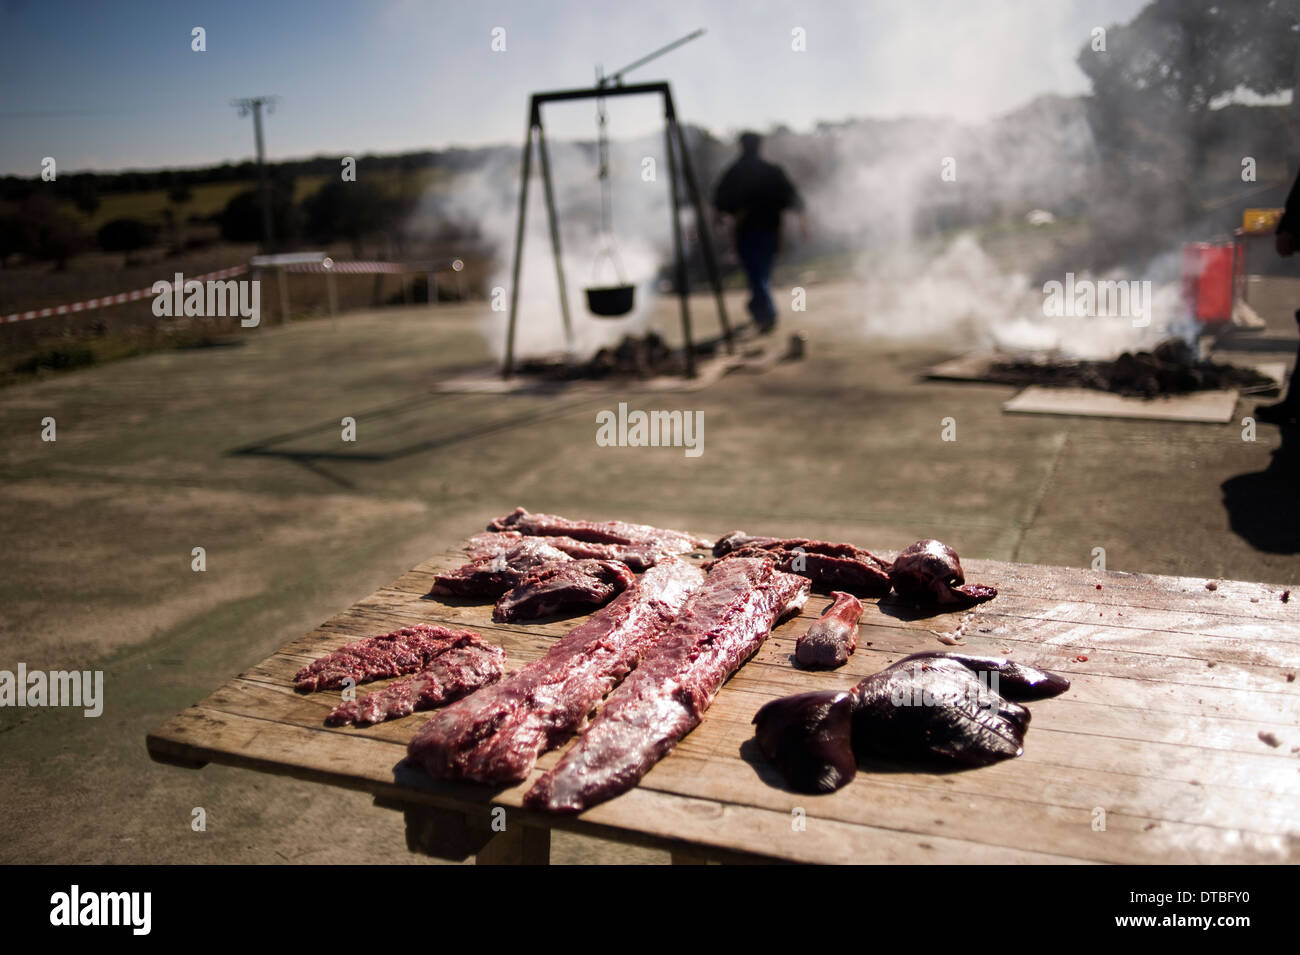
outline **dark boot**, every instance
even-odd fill
[[[1288,401],[1284,401],[1269,405],[1260,405],[1255,408],[1254,417],[1261,422],[1279,425],[1296,425],[1300,417],[1296,404]]]

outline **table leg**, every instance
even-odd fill
[[[503,832],[496,833],[490,841],[480,849],[476,856],[476,865],[550,865],[550,829],[515,824]]]
[[[478,865],[505,865],[510,864],[549,865],[550,829],[524,825],[504,818],[507,828],[499,830],[493,827],[498,818],[494,813],[504,813],[500,807],[471,814],[462,811],[423,805],[411,805],[376,797],[375,805],[401,811],[405,820],[407,846],[410,851],[452,861],[464,861],[473,856]]]

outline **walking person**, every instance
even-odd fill
[[[1274,404],[1257,406],[1255,416],[1259,421],[1286,426],[1295,426],[1300,420],[1300,391],[1295,380],[1300,373],[1300,348],[1298,348],[1296,364],[1292,370],[1288,389],[1282,401]],[[1300,178],[1298,176],[1287,197],[1285,209],[1276,229],[1275,246],[1278,256],[1289,257],[1298,249],[1297,237],[1300,233]],[[1295,312],[1296,321],[1300,325],[1300,309]]]
[[[724,173],[716,188],[713,203],[718,212],[734,217],[734,239],[737,255],[746,273],[751,296],[747,307],[759,332],[766,334],[775,329],[777,313],[771,297],[770,282],[774,259],[780,246],[782,215],[787,209],[799,212],[802,239],[808,239],[808,222],[802,199],[782,168],[762,159],[759,154],[761,139],[757,133],[747,132],[740,136],[741,155]]]

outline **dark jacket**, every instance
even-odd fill
[[[781,168],[754,155],[744,155],[726,170],[715,191],[713,204],[718,211],[735,215],[737,236],[751,230],[773,232],[779,237],[782,212],[787,209],[803,209],[803,203],[795,188]]]
[[[1276,229],[1276,233],[1289,233],[1300,238],[1300,176],[1298,176],[1289,193],[1285,203],[1285,209]]]

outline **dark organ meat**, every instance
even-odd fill
[[[775,560],[780,570],[805,576],[821,591],[840,590],[859,596],[884,596],[890,589],[889,564],[870,552],[852,545],[805,539],[782,539],[748,536],[742,531],[734,531],[718,540],[713,549],[714,556],[719,558],[768,556]]]
[[[440,626],[417,624],[382,635],[368,638],[348,644],[300,669],[295,678],[295,688],[301,692],[341,688],[348,679],[355,684],[412,673],[425,668],[437,657],[453,649],[472,645],[487,646],[476,633],[466,630],[455,630]]]
[[[497,553],[485,554],[454,570],[436,575],[430,594],[485,598],[496,598],[519,585],[529,573],[550,565],[573,561],[569,555],[539,538],[524,538],[513,542],[510,546]]]
[[[851,735],[854,695],[849,692],[813,692],[777,699],[763,706],[755,716],[756,737],[760,750],[782,773],[792,788],[800,792],[819,793],[834,791],[851,781],[856,772],[856,761],[852,750]]]
[[[1031,713],[992,688],[989,676],[982,680],[959,660],[936,655],[922,660],[905,660],[863,681],[855,688],[852,739],[854,754],[906,761],[942,760],[965,766],[982,766],[1021,755]]]
[[[912,654],[893,666],[910,665],[935,660],[955,661],[985,680],[996,691],[1007,699],[1022,702],[1048,698],[1059,695],[1070,688],[1069,680],[1059,675],[1001,657],[935,651]]]
[[[603,606],[633,583],[636,577],[627,566],[614,560],[571,560],[548,563],[526,573],[516,585],[496,602],[493,613],[494,622],[515,622],[542,619],[575,610]]]
[[[505,655],[499,647],[479,642],[447,650],[435,658],[425,667],[357,700],[344,702],[327,716],[325,724],[334,726],[351,724],[365,726],[403,717],[415,711],[433,709],[459,699],[499,680]]]
[[[543,538],[526,538],[516,531],[481,533],[469,539],[468,550],[472,561],[503,555],[522,540],[539,541],[574,558],[613,560],[621,562],[637,572],[644,572],[669,554],[647,544],[633,544],[629,545],[587,542],[564,536],[554,536]]]
[[[553,645],[545,655],[494,686],[484,689],[434,715],[409,744],[408,756],[436,778],[467,779],[483,782],[517,782],[526,778],[540,754],[560,744],[574,732],[600,700],[634,668],[705,578],[701,569],[671,557],[654,567],[619,597]]]
[[[564,536],[586,542],[627,545],[647,545],[673,555],[710,548],[710,542],[686,532],[618,521],[598,522],[571,520],[553,515],[531,513],[520,506],[512,513],[491,522],[487,529],[491,531],[514,531],[530,536]]]
[[[950,547],[937,540],[921,540],[904,550],[894,561],[889,577],[894,590],[904,599],[918,604],[937,606],[943,608],[962,608],[974,605],[996,597],[997,591],[993,586],[967,584],[956,552]]]
[[[803,578],[778,571],[771,559],[739,558],[719,561],[634,671],[615,689],[588,728],[552,771],[543,776],[525,796],[525,806],[574,813],[629,790],[697,724],[728,677],[761,646],[779,618],[798,610],[807,599],[810,584]]]
[[[1031,713],[1019,702],[1047,698],[1067,691],[1070,684],[1064,677],[998,657],[942,653],[914,654],[863,680],[847,694],[851,700],[851,727],[845,735],[843,692],[802,694],[777,700],[762,707],[755,718],[760,748],[782,773],[791,787],[802,792],[826,792],[846,784],[853,775],[846,771],[846,760],[874,757],[909,763],[946,763],[969,767],[981,766],[1021,755]]]
[[[805,667],[817,669],[830,669],[843,665],[855,650],[858,624],[863,612],[863,606],[857,598],[850,594],[836,591],[832,595],[834,602],[796,643],[796,661]]]

